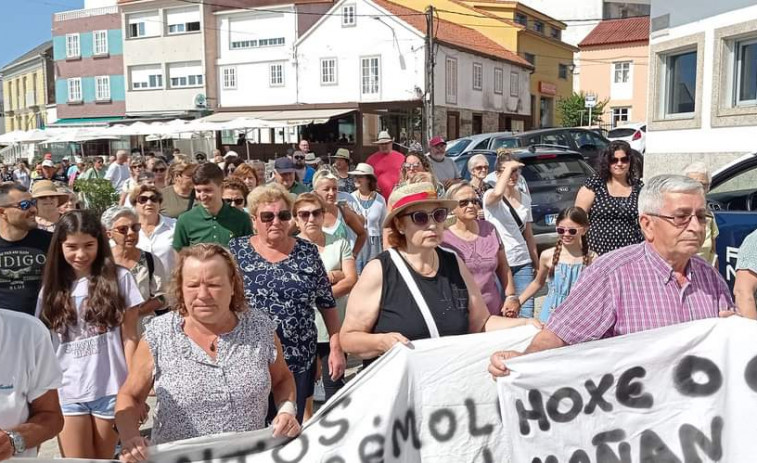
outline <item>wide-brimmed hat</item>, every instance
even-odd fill
[[[234,151],[228,151],[224,156],[223,155],[224,159],[229,159],[235,157],[239,157],[237,153]]]
[[[378,144],[389,143],[394,141],[391,135],[390,135],[388,131],[381,131],[379,134],[377,140],[372,144]]]
[[[59,190],[55,183],[49,180],[38,180],[32,184],[31,189],[32,197],[36,199],[46,197],[51,197],[53,196],[58,197],[58,201],[59,205],[63,204],[68,201],[69,194]]]
[[[394,189],[389,198],[388,203],[388,213],[383,223],[384,228],[388,227],[394,217],[404,210],[412,206],[427,204],[435,204],[452,210],[458,205],[458,201],[443,199],[438,197],[436,189],[433,184],[426,182],[414,183],[404,184]]]
[[[366,163],[359,163],[353,171],[348,172],[349,175],[358,176],[371,176],[376,178],[374,168],[370,165]]]
[[[313,164],[311,165],[319,164],[321,161],[314,153],[310,152],[305,155],[305,163],[308,164]]]
[[[350,159],[350,153],[348,149],[344,148],[339,148],[334,155],[330,156],[330,158],[334,158],[334,159],[338,158],[345,159],[349,161]]]

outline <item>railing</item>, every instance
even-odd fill
[[[118,6],[110,6],[108,7],[94,8],[88,9],[74,10],[54,14],[54,21],[57,22],[90,17],[118,13]]]

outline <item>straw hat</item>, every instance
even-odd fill
[[[374,168],[370,165],[366,163],[359,163],[353,171],[349,171],[347,175],[360,176],[371,176],[376,178]]]
[[[348,149],[344,148],[339,148],[334,155],[330,156],[330,158],[334,159],[338,158],[345,159],[349,161],[350,159],[350,153]]]
[[[61,205],[68,201],[69,194],[59,190],[55,183],[49,180],[38,180],[32,184],[31,189],[32,197],[35,199],[54,196],[58,197],[58,203]]]
[[[372,144],[378,144],[389,143],[394,141],[388,131],[381,131],[379,134],[377,140]]]
[[[388,227],[392,220],[402,211],[412,206],[427,204],[435,204],[452,210],[457,206],[458,202],[454,200],[448,200],[439,198],[435,187],[431,183],[425,182],[419,183],[411,183],[401,185],[394,189],[389,198],[388,203],[388,213],[383,223],[384,228]]]
[[[309,165],[316,165],[320,163],[321,161],[314,153],[310,152],[306,154],[305,155],[305,163]]]

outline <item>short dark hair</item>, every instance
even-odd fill
[[[6,202],[8,194],[12,191],[17,191],[25,193],[29,191],[23,186],[15,182],[10,181],[8,182],[4,182],[0,183],[0,205]]]
[[[205,185],[211,183],[221,186],[224,179],[224,174],[220,167],[214,163],[202,163],[194,171],[192,178],[195,185]]]

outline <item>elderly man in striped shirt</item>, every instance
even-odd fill
[[[506,376],[509,372],[504,361],[516,356],[588,341],[632,333],[700,319],[733,315],[734,304],[727,284],[713,267],[696,255],[704,240],[706,221],[710,217],[701,184],[684,176],[676,175],[661,175],[651,179],[640,192],[638,203],[640,224],[645,237],[645,242],[619,249],[600,257],[584,271],[568,297],[554,312],[544,330],[536,335],[525,352],[501,351],[491,355],[489,370],[493,376]]]

